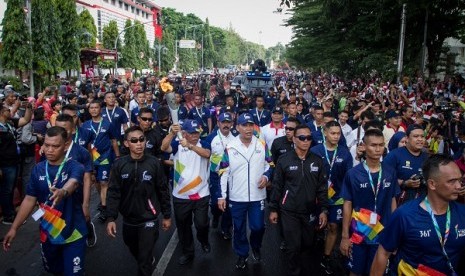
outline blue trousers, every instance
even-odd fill
[[[15,210],[13,202],[14,193],[13,192],[17,177],[17,166],[6,166],[4,167],[0,167],[2,173],[2,177],[0,177],[0,205],[2,209],[3,215],[5,217],[11,217],[15,215]]]
[[[249,241],[248,241],[246,228],[248,219],[249,224],[249,228],[251,232],[250,237],[250,246],[253,249],[261,249],[262,241],[265,229],[264,218],[264,200],[261,201],[247,202],[236,202],[230,201],[229,205],[233,221],[233,247],[236,254],[242,257],[247,257],[249,252]]]
[[[78,240],[67,244],[60,244],[58,245],[52,244],[47,241],[41,244],[41,248],[42,254],[43,264],[47,272],[54,274],[61,274],[65,276],[72,275],[84,275],[84,264],[86,244],[86,238],[82,238]]]
[[[211,196],[210,203],[210,207],[211,213],[215,219],[221,217],[221,228],[222,232],[230,232],[232,225],[232,219],[230,209],[228,206],[229,202],[228,198],[226,199],[227,207],[224,212],[219,209],[217,203],[218,199],[221,195],[220,179],[216,173],[210,173],[210,182],[209,187]]]

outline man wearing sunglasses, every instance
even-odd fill
[[[282,155],[278,160],[273,179],[272,194],[269,206],[270,210],[269,221],[274,224],[278,223],[278,214],[280,215],[286,244],[286,257],[288,261],[289,269],[289,275],[301,275],[303,264],[301,258],[303,252],[309,253],[312,248],[314,232],[316,223],[320,230],[326,227],[328,211],[327,181],[327,177],[322,158],[309,151],[312,139],[310,128],[305,125],[300,125],[295,128],[293,140],[295,149]],[[314,215],[319,207],[321,211],[317,219]]]
[[[195,251],[192,229],[193,220],[197,231],[197,238],[201,244],[201,247],[204,253],[209,253],[211,249],[208,238],[209,224],[208,211],[210,196],[208,181],[209,175],[209,170],[210,144],[200,140],[200,136],[202,129],[196,120],[185,120],[182,125],[182,140],[173,140],[181,130],[179,125],[175,124],[171,126],[171,132],[163,139],[161,150],[167,153],[172,153],[174,157],[173,200],[176,223],[181,247],[183,253],[177,264],[184,265],[192,261],[194,257]]]
[[[165,232],[171,225],[171,207],[169,189],[160,161],[156,158],[144,152],[146,139],[142,129],[136,125],[125,130],[124,144],[129,150],[129,154],[117,160],[114,164],[111,171],[107,196],[107,214],[109,221],[107,225],[107,234],[111,237],[116,238],[116,220],[120,212],[123,217],[123,240],[138,263],[138,275],[151,275],[153,271],[153,255],[154,247],[159,235],[159,220],[160,210],[163,214],[162,228]]]
[[[225,211],[226,207],[226,196],[229,200],[229,205],[233,221],[233,248],[238,257],[236,264],[236,268],[243,270],[246,266],[249,253],[249,243],[246,228],[248,222],[251,233],[250,236],[250,247],[252,247],[253,258],[258,262],[261,260],[260,250],[265,229],[264,224],[264,213],[267,183],[271,176],[274,165],[268,148],[263,140],[259,139],[254,136],[254,121],[252,116],[248,113],[244,113],[239,116],[237,123],[238,123],[239,136],[227,145],[220,164],[220,168],[221,198],[218,199],[218,206],[220,210]]]

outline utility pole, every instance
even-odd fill
[[[26,5],[27,11],[27,22],[29,34],[29,43],[31,52],[31,56],[29,62],[29,74],[30,74],[29,78],[30,96],[34,97],[35,92],[34,85],[34,81],[33,62],[33,57],[32,52],[33,54],[32,43],[32,35],[31,16],[32,11],[31,6],[31,0],[27,0]]]
[[[201,38],[201,56],[202,70],[200,71],[204,71],[204,35],[202,31]]]
[[[398,70],[397,68],[398,73],[398,77],[397,81],[399,85],[401,82],[401,78],[403,67],[403,59],[404,49],[405,39],[406,19],[406,14],[407,4],[404,3],[403,6],[401,21],[401,25],[400,38],[399,47],[398,66]]]
[[[422,47],[421,64],[421,73],[423,77],[425,73],[426,62],[427,50],[427,44],[426,46],[427,41],[427,37],[428,19],[428,8],[426,8],[425,15],[424,30],[424,34]]]

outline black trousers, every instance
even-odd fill
[[[208,212],[210,196],[207,196],[195,201],[186,199],[173,198],[174,211],[175,215],[175,219],[179,237],[179,239],[183,254],[188,255],[194,255],[194,242],[192,228],[193,221],[197,232],[197,239],[202,244],[208,243],[209,219]]]
[[[288,261],[289,271],[289,275],[300,275],[302,268],[302,261],[301,263],[302,252],[312,250],[313,245],[315,226],[314,222],[310,220],[310,216],[281,210],[280,212],[283,235],[286,242],[286,257]]]
[[[136,260],[138,265],[138,276],[148,276],[152,274],[154,268],[152,263],[153,259],[153,253],[154,247],[159,235],[159,222],[158,220],[152,221],[139,225],[130,225],[123,223],[123,238],[124,242]]]

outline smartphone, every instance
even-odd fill
[[[57,90],[57,86],[50,86],[50,90],[53,91]]]
[[[420,178],[420,176],[415,174],[411,176],[411,179],[414,180],[419,180]]]

